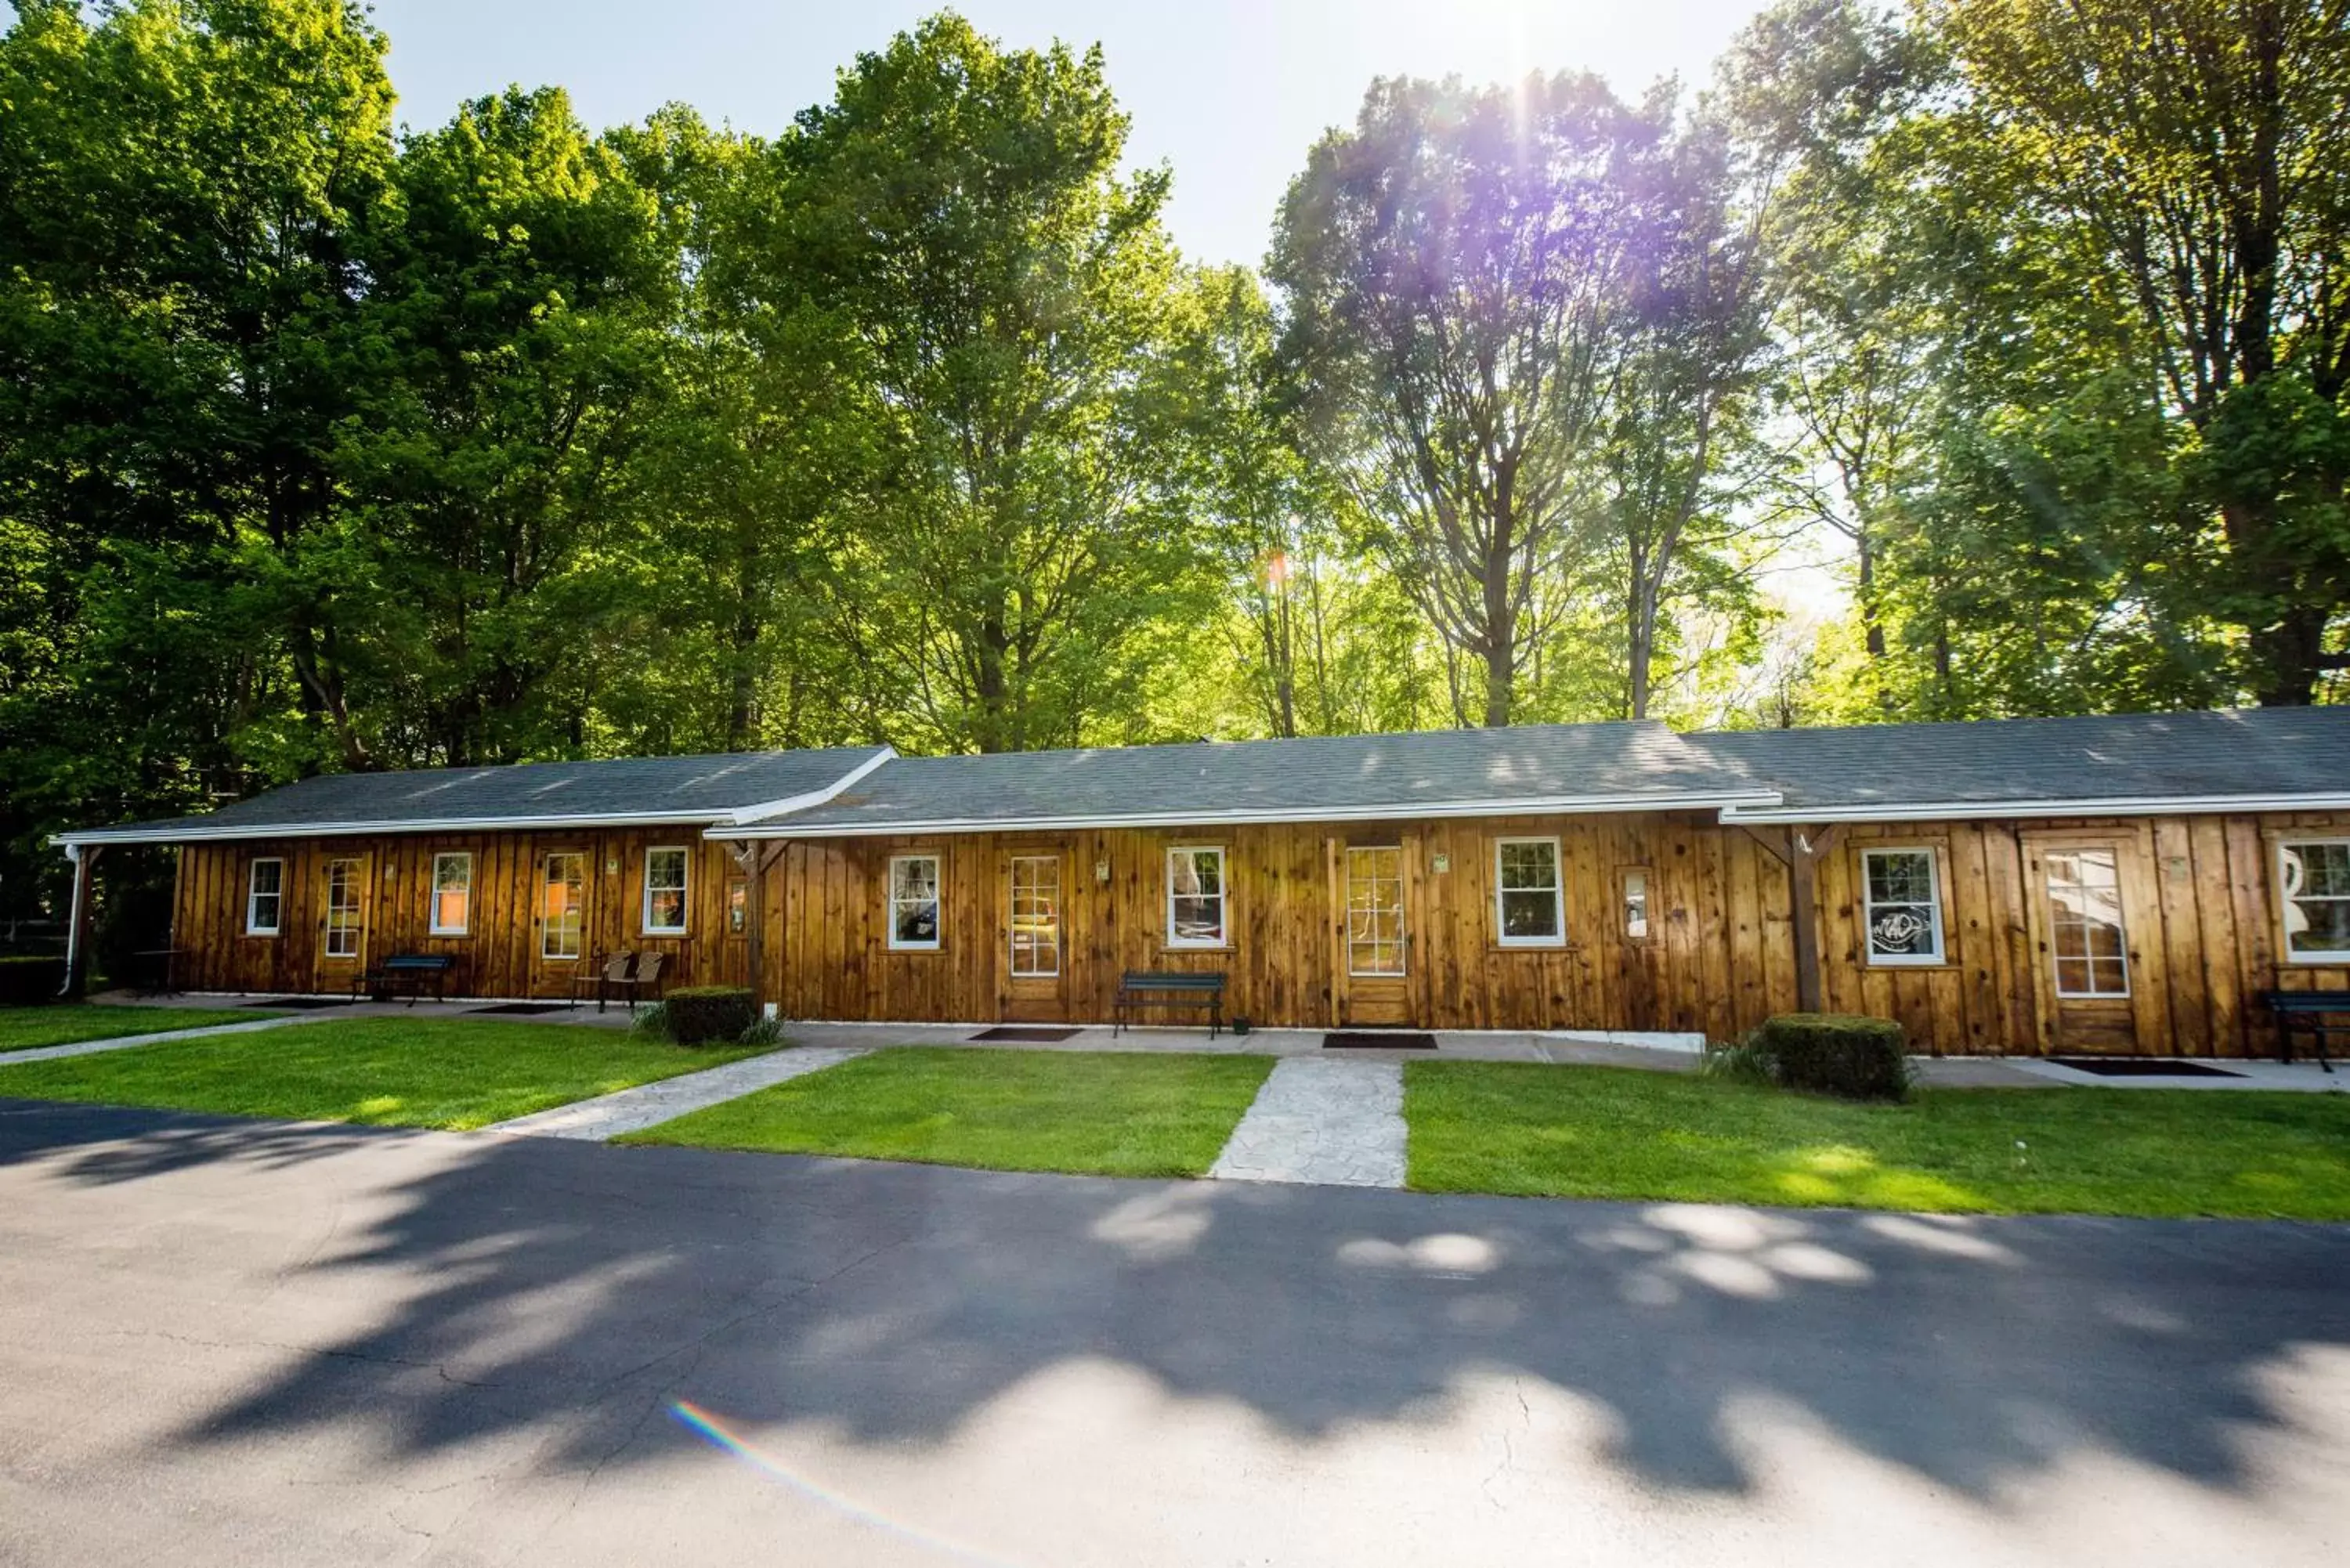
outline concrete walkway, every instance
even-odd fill
[[[105,1038],[0,1053],[0,1066],[99,1054],[182,1040],[257,1032],[306,1021],[305,1015],[298,1014],[202,1026],[151,1033]]]
[[[1402,1114],[1401,1066],[1399,1063],[1290,1057],[1279,1061],[1210,1171],[1211,1179],[1399,1189],[1405,1180],[1407,1131]]]
[[[522,1136],[601,1141],[636,1132],[865,1054],[863,1050],[820,1047],[782,1050],[698,1073],[688,1074],[493,1125],[486,1131]]]

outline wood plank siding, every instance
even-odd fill
[[[740,870],[727,846],[704,841],[698,827],[672,827],[452,836],[367,836],[187,845],[180,850],[173,946],[182,950],[181,983],[197,990],[298,992],[348,986],[348,963],[338,972],[323,952],[327,867],[337,859],[356,860],[365,868],[360,959],[416,952],[450,954],[458,961],[448,987],[452,994],[504,997],[568,997],[572,978],[605,952],[624,949],[669,954],[666,980],[672,984],[743,982],[747,977],[746,940],[727,929],[727,886]],[[541,877],[549,854],[577,854],[584,859],[584,914],[578,958],[548,959],[539,918]],[[642,931],[645,850],[679,846],[689,849],[688,914],[683,936],[646,936]],[[431,881],[435,855],[467,852],[473,856],[469,931],[461,937],[430,934]],[[250,865],[265,857],[284,860],[283,906],[276,937],[245,934]]]
[[[978,1022],[1009,1019],[1107,1022],[1119,972],[1138,969],[1224,971],[1228,1012],[1272,1027],[1399,1023],[1438,1028],[1674,1030],[1724,1039],[1796,1004],[1798,973],[1784,829],[1724,826],[1707,813],[1642,814],[794,840],[768,843],[762,929],[766,993],[789,1019]],[[2267,1054],[2273,1038],[2256,993],[2274,987],[2350,990],[2350,965],[2277,964],[2280,920],[2272,871],[2279,836],[2350,836],[2350,813],[1853,825],[1812,835],[1823,1005],[1900,1019],[1917,1049],[1959,1054],[2125,1048],[2153,1054]],[[187,846],[181,856],[175,939],[192,990],[313,991],[338,972],[323,952],[328,862],[360,863],[365,955],[448,951],[460,959],[454,989],[471,996],[564,996],[579,968],[616,948],[671,953],[672,983],[744,982],[748,943],[727,927],[727,884],[743,874],[730,849],[681,827],[461,836],[395,836]],[[2058,995],[2048,942],[2046,855],[2084,846],[2111,850],[2120,867],[2131,994],[2087,1004]],[[1945,948],[1940,963],[1887,968],[1867,962],[1861,856],[1870,846],[1929,848],[1938,866]],[[1558,839],[1567,940],[1558,947],[1502,946],[1497,933],[1494,845],[1507,836]],[[1367,976],[1347,956],[1347,849],[1374,846],[1400,852],[1352,863],[1401,868],[1405,972]],[[1179,845],[1226,850],[1226,944],[1212,950],[1168,945],[1166,850]],[[892,950],[887,940],[889,863],[907,853],[940,857],[941,932],[936,950]],[[1059,878],[1058,973],[1012,975],[1011,876],[1024,859],[1030,885]],[[582,855],[586,909],[581,958],[546,959],[537,914],[548,854]],[[689,917],[683,937],[648,937],[640,930],[646,849],[690,847]],[[453,849],[474,855],[471,933],[437,938],[427,931],[432,856]],[[286,861],[280,935],[244,935],[249,865],[264,856]],[[1627,877],[1645,887],[1646,935],[1627,931]]]

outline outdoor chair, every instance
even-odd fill
[[[661,993],[661,977],[668,955],[656,951],[642,955],[630,974],[608,981],[607,985],[618,994],[625,996],[632,1014],[639,994],[657,1001]]]
[[[606,1010],[607,1002],[614,986],[625,987],[630,981],[637,961],[637,954],[626,950],[607,955],[590,972],[574,974],[572,984],[572,1005],[576,1006],[592,990],[599,1013]]]

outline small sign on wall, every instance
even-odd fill
[[[1437,874],[1449,874],[1451,859],[1448,852],[1436,852],[1431,858],[1432,871]]]

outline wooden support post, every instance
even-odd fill
[[[1818,923],[1819,910],[1816,874],[1817,860],[1828,851],[1840,830],[1835,825],[1823,828],[1790,827],[1787,842],[1798,1012],[1815,1012],[1823,1008],[1823,986]]]
[[[67,971],[60,994],[66,1000],[79,1001],[87,990],[92,911],[92,883],[94,868],[103,846],[95,845],[69,845],[65,851],[74,869],[68,934]]]

